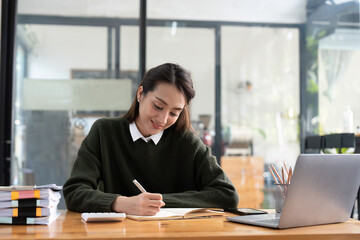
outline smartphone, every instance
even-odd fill
[[[225,211],[237,214],[238,215],[242,215],[240,216],[246,215],[250,215],[263,214],[267,214],[267,212],[262,210],[250,208],[228,208],[230,209],[225,209]]]

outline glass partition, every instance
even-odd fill
[[[360,94],[360,84],[357,78],[360,72],[358,65],[360,58],[360,31],[357,29],[337,28],[333,33],[319,40],[318,60],[319,62],[319,130],[320,134],[340,133],[345,132],[352,132],[356,131],[360,133],[360,116],[357,111],[360,107],[360,103],[353,98]]]
[[[355,100],[360,92],[360,84],[356,77],[359,71],[357,64],[360,56],[359,5],[359,1],[335,1],[332,3],[325,2],[317,5],[308,5],[310,12],[307,23],[306,38],[306,69],[307,73],[306,86],[307,112],[308,112],[304,130],[310,135],[321,135],[337,133],[360,133],[360,115],[356,112],[359,107],[359,103]],[[350,152],[354,150],[349,148]]]
[[[295,28],[288,28],[277,26],[260,27],[256,26],[222,26],[221,31],[221,63],[222,73],[221,78],[222,90],[221,94],[222,100],[222,124],[224,149],[222,161],[239,161],[233,167],[238,169],[238,189],[240,196],[239,206],[251,205],[253,207],[274,208],[272,177],[265,166],[272,164],[281,169],[284,163],[292,168],[300,151],[299,130],[300,101],[299,94],[300,81],[299,72],[299,30]]]
[[[298,130],[298,120],[300,111],[299,96],[299,33],[298,29],[275,27],[249,27],[223,26],[222,31],[222,121],[225,139],[225,155],[251,155],[262,156],[268,162],[288,162],[292,165],[300,152]]]
[[[17,44],[16,59],[16,71],[14,111],[14,148],[11,179],[11,184],[39,184],[55,183],[62,186],[69,176],[80,145],[95,120],[102,117],[117,116],[122,114],[129,108],[133,95],[133,81],[138,79],[138,45],[128,46],[129,42],[138,37],[138,23],[139,1],[99,1],[95,0],[81,1],[62,1],[18,0]],[[131,31],[122,26],[124,22],[133,26]],[[65,209],[65,202],[61,201],[59,207]]]
[[[307,3],[308,13],[306,27],[306,48],[305,52],[306,58],[306,81],[304,81],[305,89],[304,94],[302,97],[306,111],[303,128],[306,137],[315,135],[314,139],[322,139],[318,136],[329,135],[333,137],[337,134],[345,133],[344,135],[351,136],[350,141],[354,143],[356,147],[341,148],[343,145],[343,139],[331,143],[337,148],[325,148],[321,145],[317,151],[334,154],[345,153],[360,153],[360,116],[358,110],[360,106],[357,100],[360,93],[360,84],[357,78],[359,72],[358,63],[360,59],[360,34],[359,30],[360,22],[360,5],[359,1],[344,0],[336,0],[316,3]],[[358,197],[351,217],[355,218],[359,218],[360,201],[359,201],[360,195],[358,191]],[[355,135],[355,142],[353,139],[353,132]]]

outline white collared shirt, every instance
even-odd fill
[[[129,126],[131,135],[134,142],[140,138],[147,142],[151,140],[153,141],[155,145],[157,145],[161,138],[163,134],[163,131],[160,132],[154,135],[152,135],[146,138],[141,134],[136,125],[135,122],[132,122]]]

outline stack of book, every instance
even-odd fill
[[[60,214],[56,209],[61,197],[60,192],[63,188],[54,184],[47,184],[49,185],[35,186],[16,186],[0,187],[0,224],[13,224],[17,225],[32,224],[48,225],[56,219]]]

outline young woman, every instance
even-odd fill
[[[70,177],[64,186],[63,191],[68,209],[81,212],[107,212],[112,211],[140,215],[154,215],[163,207],[209,207],[232,208],[237,206],[238,198],[235,188],[217,163],[209,148],[194,134],[191,127],[188,109],[189,102],[195,95],[191,78],[189,73],[179,65],[166,63],[148,71],[139,87],[131,107],[124,117],[110,118],[101,119],[96,121],[81,146]],[[135,178],[148,192],[140,192],[133,182]]]

